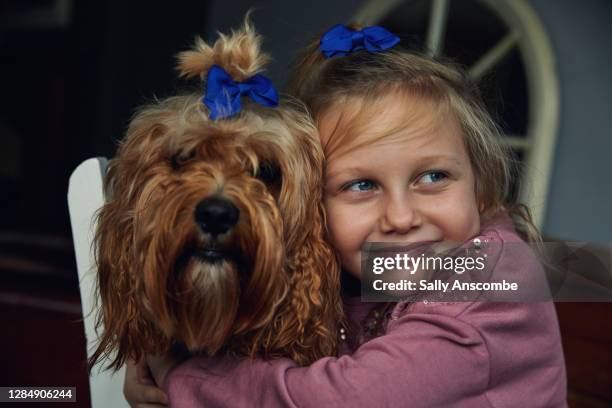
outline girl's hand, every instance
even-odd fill
[[[132,408],[154,408],[167,407],[168,402],[166,394],[162,390],[156,386],[155,381],[148,366],[144,359],[137,363],[128,360],[126,367],[126,372],[123,392],[127,401]]]
[[[173,368],[179,364],[179,361],[173,356],[169,353],[159,356],[147,356],[146,359],[150,373],[151,373],[156,384],[161,387],[164,383],[166,376],[170,371]]]

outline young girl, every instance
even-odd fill
[[[344,282],[346,316],[356,326],[340,330],[340,356],[320,359],[308,367],[299,367],[290,360],[240,360],[227,357],[196,357],[178,366],[168,359],[149,359],[149,366],[174,407],[259,406],[263,407],[484,406],[566,406],[566,377],[557,317],[552,303],[448,302],[408,301],[386,304],[366,303],[349,290],[361,278],[361,247],[370,242],[409,243],[430,241],[449,246],[464,242],[491,242],[494,271],[513,273],[518,279],[544,273],[524,241],[537,241],[541,238],[524,207],[514,202],[510,194],[511,158],[500,142],[499,132],[481,104],[474,89],[456,68],[398,49],[396,37],[378,27],[356,30],[336,25],[319,43],[311,45],[297,68],[294,93],[308,105],[316,121],[326,156],[325,202],[330,239],[341,260],[347,278]],[[144,394],[156,390],[137,378],[135,367],[129,367],[125,393],[131,403],[162,401]],[[524,247],[523,256],[510,255],[502,249],[507,242]]]

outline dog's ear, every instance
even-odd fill
[[[307,116],[302,115],[298,111],[294,116],[285,117],[285,123],[293,124],[292,132],[298,143],[298,151],[291,155],[293,168],[283,180],[279,205],[283,212],[290,291],[288,295],[285,308],[281,308],[274,326],[278,345],[285,348],[296,362],[306,365],[324,356],[334,355],[337,339],[336,327],[340,324],[343,317],[340,293],[340,273],[339,262],[327,240],[326,233],[326,219],[323,201],[323,154],[316,130]],[[290,339],[300,339],[292,343]]]
[[[97,307],[96,330],[100,336],[96,350],[88,360],[90,371],[98,361],[108,357],[111,361],[105,368],[113,368],[116,372],[128,358],[138,361],[146,353],[155,351],[158,347],[165,348],[170,347],[169,341],[163,341],[166,337],[144,316],[139,287],[143,286],[140,273],[134,272],[139,265],[135,255],[134,238],[134,203],[127,199],[127,190],[131,187],[121,172],[120,160],[114,159],[110,165],[106,180],[106,187],[111,195],[98,214],[97,228],[94,242],[97,268],[97,299],[101,299],[102,307]]]
[[[129,290],[130,284],[130,278],[131,258],[128,251],[129,243],[124,241],[132,237],[132,221],[126,217],[126,211],[122,210],[120,203],[116,202],[108,202],[99,212],[97,222],[98,226],[94,243],[95,247],[97,270],[97,276],[96,299],[101,301],[101,307],[97,307],[96,328],[99,337],[99,341],[95,351],[89,359],[89,365],[90,371],[98,361],[107,358],[112,359],[106,368],[112,368],[116,371],[124,364],[130,353],[129,325],[135,322],[138,308],[135,303],[134,294]]]
[[[291,290],[288,297],[290,303],[294,308],[294,313],[298,313],[297,328],[302,335],[300,349],[295,348],[292,358],[301,364],[305,365],[325,356],[334,355],[336,350],[337,334],[336,329],[341,322],[343,318],[340,294],[340,270],[338,260],[325,238],[324,211],[320,198],[311,201],[308,213],[313,214],[309,219],[308,231],[303,238],[299,247],[289,249]],[[286,322],[290,326],[292,322]]]

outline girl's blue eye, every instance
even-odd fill
[[[436,171],[431,171],[422,176],[420,180],[422,180],[426,183],[434,183],[439,182],[447,178],[446,174],[442,172]]]
[[[359,191],[359,192],[372,190],[374,187],[374,183],[370,181],[366,180],[361,180],[348,184],[345,188],[346,190],[355,191]]]

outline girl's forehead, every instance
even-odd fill
[[[415,131],[409,127],[374,141],[368,140],[362,144],[354,143],[350,148],[337,151],[331,155],[327,155],[325,171],[326,183],[344,180],[348,178],[371,176],[374,174],[381,177],[394,176],[403,177],[407,174],[422,171],[426,168],[441,168],[447,171],[453,170],[458,174],[466,173],[471,166],[471,161],[465,147],[462,134],[459,126],[453,126],[454,121],[450,121],[436,127],[431,131]]]
[[[445,102],[437,102],[427,98],[396,91],[373,97],[348,97],[335,103],[319,115],[318,124],[321,141],[327,158],[366,146],[376,144],[403,143],[418,139],[422,142],[426,140],[428,135],[432,135],[438,133],[445,128],[453,128],[453,131],[458,131],[457,121],[450,112]]]

